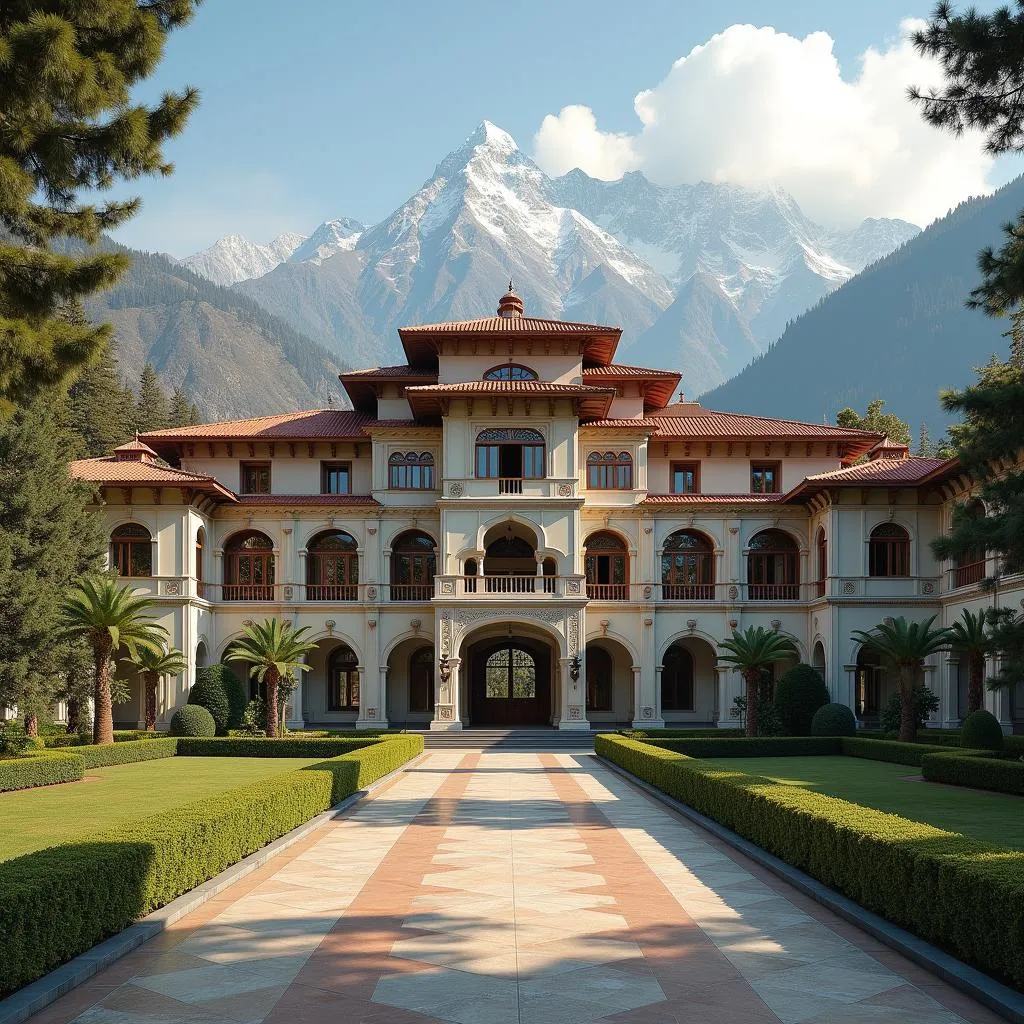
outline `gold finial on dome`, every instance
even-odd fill
[[[510,277],[508,290],[499,300],[497,311],[498,315],[504,317],[522,317],[524,312],[524,307],[523,300],[515,293],[512,280]]]

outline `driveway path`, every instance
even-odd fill
[[[33,1024],[415,1024],[430,1020],[470,1024],[582,1024],[586,1021],[715,1024],[891,1022],[895,1024],[987,1024],[999,1018],[827,911],[649,798],[587,755],[442,751],[432,753],[363,802],[33,1018]]]

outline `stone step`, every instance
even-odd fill
[[[588,731],[562,731],[555,729],[465,729],[449,731],[421,731],[426,749],[473,749],[509,751],[564,750],[593,750],[593,734]]]

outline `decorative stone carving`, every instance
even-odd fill
[[[572,484],[563,483],[558,485],[558,495],[561,497],[569,497],[572,493]]]
[[[568,719],[571,720],[578,721],[583,719],[583,708],[579,705],[568,705]]]
[[[449,484],[449,493],[451,497],[461,497],[464,492],[463,483],[456,481]]]
[[[508,618],[508,611],[500,608],[471,609],[459,608],[456,613],[456,622],[461,625],[469,625],[489,618],[504,619]],[[530,609],[516,608],[515,617],[530,618],[549,623],[561,625],[565,614],[560,609],[552,608],[544,608]]]
[[[454,582],[445,580],[440,582],[440,593],[443,595],[453,595],[455,592],[455,586]]]
[[[652,707],[646,706],[641,708],[641,719],[646,720],[653,720],[655,713],[655,709]]]
[[[329,635],[331,635],[336,625],[336,621],[332,619],[327,619],[329,620],[325,620],[325,626]]]
[[[923,594],[929,595],[934,593],[935,589],[934,583],[930,581],[927,581],[922,583],[921,589]]]
[[[444,614],[440,620],[440,647],[442,656],[449,656],[452,648],[452,621],[448,615]]]
[[[294,592],[294,588],[291,586],[285,586],[283,589],[284,600],[289,601],[293,599]]]
[[[567,640],[568,652],[571,656],[577,654],[579,650],[580,634],[580,623],[578,614],[572,614],[568,620],[568,635]]]
[[[728,596],[730,600],[735,600],[739,597],[739,592],[738,587],[734,586],[729,586],[728,592]]]
[[[847,580],[842,582],[842,593],[845,595],[854,595],[856,592],[856,585],[852,580]]]
[[[649,585],[645,585],[642,592],[644,600],[647,600],[651,598],[652,594],[652,587]]]
[[[177,581],[167,581],[164,585],[164,593],[168,596],[177,596],[181,594],[181,584]]]
[[[368,527],[367,531],[370,536],[374,536],[377,532],[377,528],[375,527]]]
[[[366,592],[368,601],[375,601],[377,598],[377,587],[372,585],[368,587]]]
[[[439,720],[448,721],[454,720],[454,708],[451,706],[438,706],[438,716]]]
[[[370,720],[375,720],[377,716],[377,709],[372,707],[371,707],[366,709],[365,717]]]
[[[571,594],[579,594],[581,591],[581,585],[579,580],[569,580],[566,585],[566,593]]]

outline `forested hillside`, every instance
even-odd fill
[[[136,380],[147,362],[152,365],[167,389],[182,388],[207,420],[341,404],[343,400],[337,373],[345,368],[336,357],[244,295],[214,284],[163,255],[127,250],[132,258],[132,266],[116,285],[86,304],[90,317],[114,323],[119,370],[127,377]]]
[[[970,290],[980,282],[976,256],[983,247],[1002,244],[1002,226],[1024,210],[1024,178],[1019,178],[989,197],[968,200],[893,253],[869,267],[788,326],[779,341],[731,380],[705,394],[701,399],[708,407],[816,421],[829,420],[843,407],[863,408],[873,397],[885,398],[888,407],[916,428],[923,422],[937,435],[951,420],[938,404],[938,391],[971,382],[973,367],[986,363],[993,351],[1005,355],[1008,343],[1001,335],[1009,326],[963,306]]]

